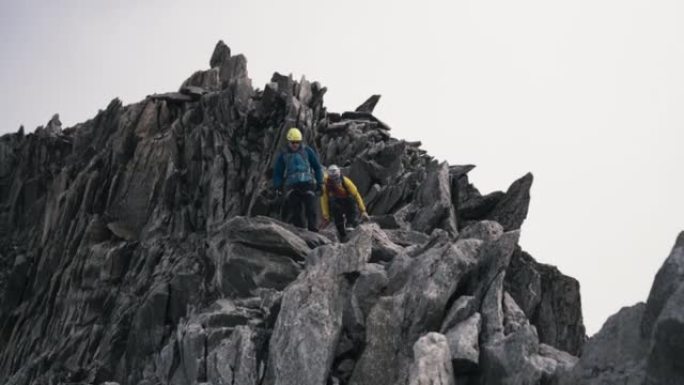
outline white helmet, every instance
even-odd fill
[[[336,180],[340,179],[341,175],[341,173],[340,168],[336,165],[330,165],[327,170],[329,177]]]

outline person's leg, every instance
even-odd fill
[[[339,199],[332,198],[330,201],[330,214],[333,219],[339,236],[341,240],[346,237],[345,223],[344,214],[344,209],[340,203]]]
[[[346,219],[346,224],[349,226],[354,228],[358,226],[359,220],[358,209],[356,203],[352,197],[348,197],[348,198],[344,200],[344,212]]]
[[[318,232],[317,220],[316,207],[316,196],[315,192],[312,187],[304,192],[304,202],[306,214],[308,225],[308,229],[311,231]]]
[[[293,188],[289,195],[289,200],[288,209],[290,217],[290,223],[299,228],[304,228],[304,221],[302,215],[302,196],[300,192],[297,188]]]

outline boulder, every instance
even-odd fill
[[[434,384],[447,385],[455,385],[454,380],[453,371],[449,362],[451,357],[447,340],[444,335],[433,332],[427,334],[419,339],[413,346],[413,352],[414,360],[411,366],[408,384],[411,385]]]
[[[216,272],[214,278],[214,282],[220,293],[227,296],[247,297],[255,294],[258,289],[267,288],[282,290],[289,284],[296,279],[302,269],[299,264],[292,260],[289,256],[270,252],[249,247],[241,243],[226,242],[225,238],[215,237],[209,240],[208,256],[215,262]]]
[[[529,322],[525,314],[515,302],[515,300],[506,292],[504,292],[503,299],[504,328],[504,334],[507,335],[512,333],[524,326],[528,325]]]
[[[463,295],[459,297],[450,307],[442,323],[440,330],[444,335],[447,331],[463,321],[471,317],[477,310],[478,304],[474,296]]]
[[[226,239],[231,242],[243,244],[251,247],[257,249],[288,256],[298,261],[302,261],[311,250],[311,249],[304,240],[271,218],[261,217],[250,218],[242,217],[235,217],[216,230],[217,233],[223,233]]]
[[[458,239],[469,239],[467,238],[479,239],[486,242],[498,239],[504,232],[503,227],[498,223],[494,221],[485,220],[483,221],[479,221],[464,228],[458,235]]]
[[[417,196],[414,202],[416,213],[414,217],[411,221],[411,229],[427,233],[430,233],[433,229],[438,228],[442,229],[453,235],[458,233],[455,213],[451,201],[448,163],[443,163],[438,165],[434,165],[428,168],[425,180],[417,192]]]
[[[255,338],[254,333],[249,327],[243,326],[239,326],[234,330],[229,339],[224,340],[208,354],[207,361],[207,381],[212,384],[221,385],[231,385],[235,384],[254,385],[258,385],[257,356],[256,347],[253,339]]]
[[[454,293],[460,282],[475,266],[482,241],[469,239],[453,243],[437,244],[414,258],[401,287],[394,295],[381,298],[371,311],[366,324],[366,345],[351,376],[350,384],[393,384],[408,381],[409,373],[408,369],[413,359],[412,347],[421,336],[440,327],[448,300]]]
[[[373,263],[369,263],[360,270],[358,278],[355,279],[351,292],[351,309],[354,315],[355,324],[365,327],[366,319],[373,307],[377,302],[387,286],[389,281],[386,272],[382,266]]]
[[[387,234],[376,225],[373,225],[372,232],[372,237],[373,241],[372,245],[372,253],[370,262],[384,261],[385,262],[390,261],[397,255],[403,252],[403,248],[391,241]]]
[[[344,304],[350,286],[344,274],[357,273],[371,257],[371,230],[362,225],[351,237],[347,243],[320,247],[314,250],[308,262],[307,268],[301,277],[285,289],[280,310],[269,345],[269,357],[265,380],[265,384],[308,384],[315,385],[325,383],[331,371],[342,327]]]
[[[455,373],[460,374],[473,372],[478,369],[480,352],[479,345],[479,336],[481,328],[481,317],[479,313],[476,313],[467,319],[459,323],[448,331],[447,330],[446,337]]]
[[[527,325],[506,336],[487,342],[481,346],[480,366],[482,374],[481,381],[482,385],[515,385],[538,384],[547,367],[554,364],[538,355],[539,344],[536,332],[533,326]]]

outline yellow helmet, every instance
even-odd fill
[[[287,133],[286,137],[288,141],[302,141],[302,134],[300,130],[296,128],[290,128]]]

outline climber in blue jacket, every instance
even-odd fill
[[[300,228],[306,227],[311,231],[317,232],[316,199],[316,194],[322,192],[323,180],[323,171],[316,152],[312,148],[302,144],[302,132],[296,128],[290,128],[286,136],[288,143],[286,149],[279,153],[274,166],[273,186],[277,194],[285,193],[285,205],[290,218],[282,218]],[[302,205],[304,209],[307,224],[305,226],[302,214]]]

